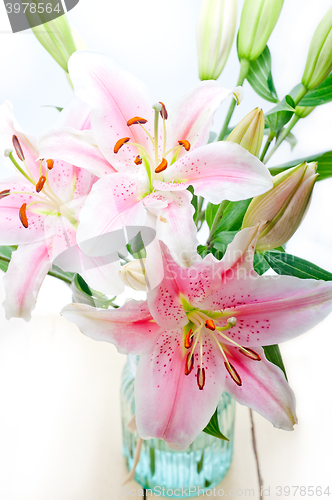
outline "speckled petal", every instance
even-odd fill
[[[31,313],[35,306],[40,288],[45,277],[51,266],[51,262],[49,258],[48,247],[45,241],[18,246],[20,247],[13,252],[11,261],[3,280],[6,293],[6,298],[3,304],[7,320],[13,317],[22,318],[26,321],[30,321]]]
[[[218,290],[205,298],[200,307],[207,310],[221,310],[225,314],[220,324],[225,324],[226,319],[233,316],[237,318],[237,325],[226,332],[229,337],[242,345],[253,346],[271,345],[291,339],[307,331],[323,320],[332,310],[332,283],[314,280],[304,280],[289,276],[254,276],[250,275],[240,279],[236,277],[230,278],[223,282]]]
[[[65,307],[61,312],[62,315],[72,322],[76,323],[81,332],[95,340],[109,342],[115,345],[120,353],[129,354],[141,354],[144,350],[149,342],[159,334],[160,328],[152,319],[147,306],[146,302],[139,302],[131,300],[118,309],[97,309],[88,305],[78,304],[72,304]]]
[[[238,386],[226,372],[226,390],[229,394],[233,395],[238,402],[251,408],[259,413],[276,427],[285,430],[293,430],[293,425],[297,423],[295,395],[287,382],[283,373],[280,368],[268,361],[265,356],[262,348],[256,347],[255,350],[261,357],[261,361],[254,361],[240,353],[238,349],[230,347],[228,353],[228,359],[235,368],[242,379],[242,386]]]
[[[193,150],[168,167],[163,173],[163,179],[165,183],[170,183],[168,190],[172,190],[172,182],[180,182],[192,184],[196,195],[202,196],[212,203],[217,204],[224,200],[236,201],[246,199],[264,193],[273,187],[272,177],[267,168],[254,156],[240,146],[230,142],[216,142]],[[161,185],[155,185],[160,189]]]
[[[151,342],[149,347],[140,358],[135,381],[136,420],[139,435],[144,439],[152,437],[163,439],[174,449],[183,450],[189,446],[208,423],[215,410],[224,388],[225,378],[225,370],[220,358],[221,354],[216,351],[208,335],[203,342],[203,349],[206,354],[204,364],[206,378],[203,390],[199,390],[196,378],[196,373],[199,366],[199,355],[195,353],[194,369],[189,375],[185,376],[185,359],[188,351],[183,347],[184,336],[182,329],[163,331],[157,341]]]

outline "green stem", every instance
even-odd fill
[[[308,90],[302,84],[302,86],[294,100],[295,101],[295,105],[298,105],[304,96],[307,94]]]
[[[203,197],[199,197],[198,200],[197,210],[196,214],[195,221],[194,221],[196,225],[200,219],[202,207],[204,199]]]
[[[219,222],[222,217],[225,210],[229,202],[228,200],[224,200],[219,206],[219,207],[217,211],[213,222],[210,231],[209,236],[207,240],[207,246],[210,246]]]
[[[265,144],[264,148],[260,157],[260,161],[264,162],[264,158],[275,136],[271,131],[270,133]]]
[[[275,145],[265,159],[264,163],[268,163],[267,162],[272,156],[278,148],[280,145],[288,135],[293,128],[299,120],[301,116],[294,115],[289,124],[287,128],[283,130],[283,131],[278,138]]]
[[[236,103],[236,99],[233,99],[230,105],[224,124],[219,136],[218,140],[221,141],[225,137],[229,123],[233,114],[235,107]],[[250,65],[250,62],[246,59],[242,59],[241,61],[240,72],[239,77],[237,82],[237,86],[239,86],[243,85],[245,79],[248,73]]]
[[[27,175],[17,162],[14,157],[12,152],[10,152],[9,155],[10,160],[11,160],[14,165],[19,171],[28,181],[34,185],[35,184],[33,180]]]
[[[72,280],[70,278],[66,278],[66,277],[60,274],[56,271],[55,270],[51,270],[48,272],[48,276],[49,275],[56,278],[61,280],[68,284],[72,284]],[[5,262],[9,264],[10,263],[10,259],[4,256],[0,256],[0,260]]]

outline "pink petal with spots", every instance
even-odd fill
[[[216,81],[201,82],[188,92],[175,107],[170,114],[167,127],[170,132],[167,150],[178,145],[178,140],[189,140],[192,149],[199,147],[207,143],[209,138],[209,134],[213,121],[213,115],[223,101],[232,94],[232,90],[222,88]],[[184,148],[181,152],[183,157]]]
[[[115,172],[115,170],[105,158],[97,146],[91,131],[80,131],[67,127],[61,127],[63,128],[53,129],[41,137],[38,144],[39,148],[39,156],[42,158],[58,160],[57,164],[66,162],[77,167],[83,168],[95,175],[99,177]]]
[[[17,156],[13,147],[12,136],[16,135],[18,138],[25,157],[26,162],[33,176],[38,179],[39,170],[39,166],[36,162],[38,155],[38,151],[35,138],[31,135],[25,134],[17,122],[12,111],[13,107],[9,101],[7,101],[2,105],[0,107],[0,153],[4,161],[12,170],[16,170],[10,159],[4,156],[4,151],[7,149],[13,150],[13,155],[25,172],[26,169],[22,161]]]
[[[184,338],[182,329],[163,331],[157,341],[153,340],[140,358],[135,381],[136,422],[139,435],[144,439],[152,437],[163,439],[173,448],[183,450],[189,446],[208,423],[217,406],[224,389],[225,379],[225,370],[208,336],[203,340],[204,364],[206,378],[203,390],[199,390],[196,378],[197,369],[199,365],[199,347],[194,356],[194,368],[189,375],[185,376],[185,360],[188,351],[183,347]]]
[[[228,278],[221,285],[218,291],[212,293],[201,302],[200,308],[213,311],[220,310],[224,313],[219,325],[224,326],[226,318],[234,316],[237,320],[237,324],[224,333],[231,339],[244,346],[262,346],[276,344],[293,338],[309,330],[319,323],[332,311],[332,283],[314,280],[304,280],[289,276],[253,276],[249,275],[242,278]]]
[[[13,252],[11,261],[3,280],[6,293],[6,298],[3,304],[7,320],[13,317],[22,318],[28,322],[31,317],[31,312],[35,306],[39,290],[45,277],[51,266],[48,254],[47,244],[44,241],[35,243],[20,245],[18,249]]]
[[[230,347],[227,356],[232,365],[235,367],[242,380],[242,386],[237,386],[227,372],[226,377],[226,390],[229,394],[233,395],[238,402],[251,408],[256,411],[272,423],[275,427],[290,431],[293,430],[293,425],[297,423],[295,395],[287,382],[281,369],[267,360],[261,347],[254,350],[261,356],[261,361],[254,361],[240,353],[239,349]]]
[[[136,147],[126,145],[122,147],[117,155],[113,152],[114,146],[119,139],[125,137],[131,137],[132,142],[141,144],[146,147],[149,153],[153,154],[152,145],[147,135],[139,125],[127,126],[127,121],[136,116],[144,118],[149,121],[144,125],[153,136],[153,124],[154,114],[152,105],[158,101],[150,92],[145,85],[129,73],[124,70],[108,57],[98,52],[86,51],[81,51],[74,54],[69,61],[69,72],[77,95],[92,107],[91,124],[98,145],[109,162],[119,171],[129,170],[136,171],[140,168],[133,163],[138,151]]]
[[[172,182],[180,182],[192,184],[196,195],[204,197],[212,203],[217,204],[226,199],[232,201],[242,200],[265,192],[272,188],[272,178],[267,168],[254,156],[240,146],[230,142],[218,142],[204,146],[190,152],[168,167],[164,172],[164,181],[169,183],[169,190],[172,190]]]
[[[120,353],[129,354],[141,354],[145,349],[148,343],[158,335],[160,328],[152,319],[147,306],[146,302],[139,302],[131,300],[118,309],[99,309],[83,304],[72,304],[65,307],[61,312],[62,315],[72,322],[76,324],[83,334],[95,340],[114,343]]]
[[[162,257],[163,273],[161,273],[161,280],[159,284],[149,291],[147,299],[151,313],[157,323],[164,328],[169,328],[174,329],[186,325],[188,321],[180,299],[180,291],[176,280],[180,271],[187,271],[179,267],[171,257],[165,245],[161,243],[159,252],[154,255],[156,251],[155,245],[152,249],[151,255],[147,253],[147,265],[148,275],[153,272],[153,261],[156,257],[154,256]]]
[[[172,200],[167,207],[161,209],[156,219],[156,232],[157,238],[165,243],[170,250],[172,255],[177,262],[184,266],[190,266],[197,258],[197,247],[198,243],[197,236],[197,229],[193,220],[193,216],[195,211],[191,203],[192,195],[188,190],[183,192],[172,193]]]
[[[21,178],[10,178],[0,183],[0,191],[9,189],[11,194],[0,200],[0,216],[1,220],[0,245],[14,245],[43,240],[45,238],[44,225],[45,214],[41,212],[47,209],[52,210],[51,205],[38,204],[34,204],[27,211],[27,216],[29,225],[26,229],[22,224],[19,217],[19,210],[23,203],[29,204],[37,198],[29,194],[16,193],[22,191],[27,192],[31,192],[31,184],[21,182]]]
[[[147,189],[146,179],[138,176],[128,176],[119,173],[115,173],[102,179],[95,183],[83,206],[80,216],[80,222],[77,234],[77,240],[83,251],[89,255],[99,256],[108,254],[108,244],[112,246],[110,240],[117,238],[120,233],[111,234],[115,231],[122,231],[123,236],[117,249],[124,251],[126,243],[123,228],[127,226],[144,226],[146,218],[146,211],[143,205],[142,201]],[[112,251],[116,251],[115,246]]]

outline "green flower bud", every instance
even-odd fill
[[[260,56],[263,51],[279,17],[283,4],[283,0],[245,0],[242,12],[238,36],[238,55],[240,59],[246,59],[250,61],[254,60]]]
[[[197,44],[198,54],[199,76],[201,80],[216,79],[219,77],[224,67],[229,55],[233,41],[236,27],[237,4],[237,0],[203,0],[198,18],[197,31]]]
[[[264,114],[262,109],[256,108],[252,111],[244,118],[241,121],[232,131],[228,137],[227,140],[238,144],[255,156],[258,156],[262,144],[264,133],[264,127],[265,123]]]
[[[70,57],[78,48],[74,40],[74,37],[67,19],[66,14],[38,26],[32,27],[32,30],[34,34],[39,41],[59,65],[68,73],[68,69],[67,64]],[[54,0],[50,0],[49,4],[55,1]],[[30,17],[27,14],[28,22]]]
[[[146,291],[145,265],[145,259],[141,259],[139,260],[135,260],[128,263],[121,267],[120,276],[125,285],[139,291]]]
[[[330,72],[332,68],[332,7],[331,7],[318,26],[314,34],[310,45],[305,68],[302,79],[302,83],[307,90],[311,90],[317,87],[326,77]]]
[[[318,176],[316,172],[317,167],[317,163],[312,163],[308,164],[305,162],[297,166],[287,170],[274,177],[274,185],[272,189],[266,193],[257,197],[253,198],[248,208],[243,221],[243,228],[248,227],[252,227],[261,222],[260,235],[255,249],[259,251],[270,250],[282,246],[288,241],[298,228],[304,218],[310,203],[313,188]]]

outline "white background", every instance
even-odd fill
[[[112,370],[98,368],[91,387],[81,386],[87,373],[93,373],[93,359],[107,366],[113,347],[83,339],[77,333],[67,336],[46,331],[48,323],[44,321],[45,337],[40,331],[40,336],[20,319],[6,323],[1,312],[0,331],[0,432],[2,436],[0,455],[4,467],[0,473],[0,499],[34,499],[96,500],[105,497],[90,485],[99,479],[94,467],[94,456],[71,464],[69,482],[74,480],[77,490],[55,493],[65,474],[61,467],[62,453],[70,453],[83,440],[91,452],[100,437],[97,431],[102,408],[98,406],[91,416],[94,428],[81,429],[60,447],[51,460],[53,469],[44,490],[38,489],[40,467],[44,459],[50,460],[48,452],[63,435],[57,431],[60,422],[73,419],[81,411],[69,403],[76,386],[86,404],[98,393],[102,402],[111,392],[112,380],[104,378],[105,372],[112,379]],[[116,0],[81,0],[68,17],[88,47],[107,53],[151,87],[160,100],[169,108],[176,99],[198,82],[195,30],[200,0]],[[73,94],[63,72],[30,32],[12,35],[2,2],[0,8],[0,54],[1,70],[0,103],[7,99],[13,103],[16,116],[26,131],[39,134],[51,126],[58,112],[43,105],[64,106]],[[302,449],[307,439],[298,431],[303,440],[294,444],[295,456],[289,457],[288,472],[295,462],[302,460],[301,466],[293,469],[298,484],[308,484],[316,478],[328,481],[327,471],[332,459],[323,455],[331,444],[330,426],[323,424],[331,415],[331,400],[328,394],[331,380],[329,361],[331,320],[321,327],[283,347],[299,403],[310,446]],[[328,0],[286,0],[278,23],[269,41],[275,85],[280,99],[294,86],[300,82],[311,37],[317,25],[332,3]],[[310,260],[332,272],[331,248],[332,183],[331,179],[316,184],[311,208],[303,224],[287,246],[289,252]],[[332,102],[317,109],[293,129],[299,142],[292,152],[285,142],[271,160],[271,165],[332,149]],[[46,278],[34,316],[55,315],[70,299],[70,292],[65,285],[51,278]],[[259,105],[266,111],[274,105],[264,101],[245,83],[245,99],[234,115],[233,124]],[[226,87],[233,87],[237,81],[239,66],[234,45],[220,81]],[[214,131],[219,131],[228,106],[227,102],[216,115]],[[283,476],[278,473],[286,465],[276,460],[275,476],[283,485]],[[82,496],[80,484],[91,487],[91,493]],[[266,453],[267,443],[262,439],[260,453]],[[117,403],[108,401],[115,411],[119,411]],[[315,472],[303,460],[313,463],[314,456]],[[1,176],[11,173],[1,166]],[[34,439],[30,439],[29,426],[32,426]],[[44,419],[35,419],[41,411]],[[263,430],[266,424],[258,420]],[[294,443],[294,437],[289,437],[289,443]],[[239,14],[243,2],[239,0]],[[276,458],[285,451],[277,451]],[[45,431],[48,439],[45,445]]]

